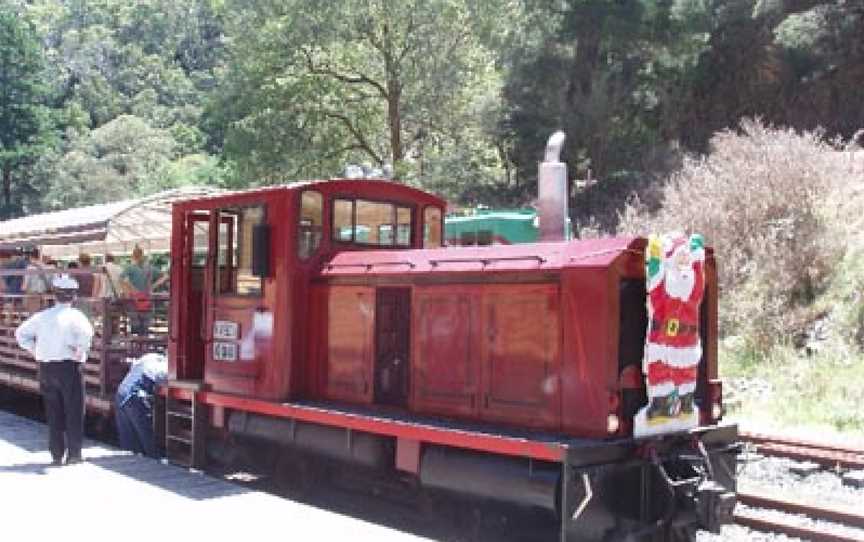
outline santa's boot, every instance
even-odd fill
[[[668,396],[663,396],[661,397],[655,397],[651,398],[651,401],[646,413],[646,417],[649,422],[656,419],[667,415],[668,405]]]
[[[693,413],[694,407],[694,393],[690,392],[692,393],[687,393],[680,396],[681,404],[681,410],[682,414],[689,415]]]

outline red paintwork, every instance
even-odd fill
[[[410,439],[402,437],[397,437],[395,466],[397,470],[414,474],[419,476],[420,470],[421,442],[415,439]]]
[[[188,220],[226,206],[267,205],[267,222],[271,227],[270,276],[264,282],[263,297],[225,296],[204,295],[203,322],[195,320],[196,308],[182,302],[172,304],[172,331],[169,346],[169,369],[172,379],[204,379],[211,389],[269,399],[285,399],[307,393],[310,376],[317,374],[316,367],[301,363],[312,343],[303,339],[310,336],[321,336],[322,327],[311,327],[306,315],[309,306],[311,278],[322,262],[339,250],[354,250],[358,247],[340,245],[324,234],[319,252],[306,262],[297,258],[297,222],[300,192],[307,189],[319,190],[327,201],[336,196],[351,196],[413,205],[413,231],[422,232],[423,208],[431,205],[444,211],[445,201],[426,193],[397,183],[377,181],[335,180],[227,194],[177,203],[173,210],[172,253],[172,299],[189,300],[194,296],[189,279]],[[254,360],[227,363],[212,360],[213,325],[218,319],[240,323],[241,340],[247,338],[255,311],[264,311],[273,314],[273,331],[271,340],[256,339]],[[216,245],[218,228],[214,217],[210,219],[210,259],[204,287],[205,293],[215,290],[212,255]],[[329,226],[331,219],[331,208],[324,204],[323,223]],[[412,241],[413,248],[421,247],[422,239],[418,234]],[[203,340],[197,341],[202,329]],[[334,397],[347,398],[336,393]]]
[[[546,461],[561,462],[566,453],[567,445],[560,442],[547,442],[476,431],[467,431],[426,424],[413,423],[381,417],[350,413],[336,409],[317,408],[303,405],[260,400],[215,392],[197,392],[198,399],[205,404],[277,417],[287,418],[356,430],[423,442],[522,457],[527,457]],[[172,397],[190,399],[191,391],[174,388],[169,390]]]
[[[210,390],[200,396],[211,405],[346,427],[406,439],[400,458],[409,471],[415,456],[409,441],[436,443],[555,461],[560,459],[562,446],[396,421],[385,416],[388,410],[459,419],[581,437],[607,437],[607,415],[618,412],[621,386],[618,371],[619,285],[622,278],[644,278],[643,239],[621,238],[532,244],[421,249],[424,206],[444,207],[442,199],[395,183],[375,181],[331,181],[218,196],[175,204],[172,267],[172,296],[177,300],[193,299],[184,244],[188,216],[209,212],[221,207],[265,202],[271,231],[271,270],[261,298],[203,295],[204,339],[197,343],[193,336],[203,325],[183,302],[172,303],[171,376],[180,379],[203,378]],[[337,195],[401,203],[414,208],[412,249],[373,250],[331,241],[331,198]],[[253,360],[227,363],[212,360],[213,322],[225,319],[239,324],[242,338],[251,327],[255,311],[273,313],[273,333],[269,341],[256,340]],[[377,381],[393,353],[379,351],[397,346],[410,354],[410,370],[388,372],[385,377],[405,378],[390,389],[408,389],[406,402],[381,408],[382,417],[361,416],[338,411],[339,403],[375,406]],[[300,191],[314,188],[325,196],[321,251],[304,262],[296,254]],[[381,303],[397,303],[401,314],[410,314],[410,338],[403,343],[386,334],[402,328],[390,322],[375,326]],[[707,265],[709,331],[716,338],[716,271],[710,251]],[[716,345],[707,341],[708,379],[716,379]],[[296,404],[297,400],[325,401],[334,408],[314,409]],[[404,294],[381,302],[382,288],[399,288]],[[205,273],[205,293],[215,289],[211,255],[211,270]],[[216,243],[216,217],[211,219],[211,251]],[[634,378],[627,375],[622,382],[632,386]]]
[[[644,277],[642,254],[645,240],[621,238],[487,247],[453,247],[400,254],[406,265],[392,265],[394,254],[389,251],[337,254],[320,274],[340,284],[390,285],[391,281],[412,284],[414,338],[411,410],[427,414],[436,414],[567,433],[572,435],[606,437],[607,414],[616,411],[618,396],[618,283],[624,277]],[[544,360],[515,365],[507,360]],[[430,279],[444,284],[427,284]]]
[[[373,357],[373,340],[375,297],[374,288],[342,286],[330,289],[327,301],[327,332],[326,349],[321,360],[321,373],[323,382],[324,398],[356,403],[372,403]]]

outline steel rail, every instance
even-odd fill
[[[832,451],[853,454],[864,455],[864,447],[858,447],[819,443],[796,438],[776,436],[755,432],[747,432],[743,431],[739,433],[741,439],[756,444],[780,444],[784,445],[805,447],[827,451]]]
[[[753,517],[736,512],[734,516],[735,523],[757,531],[779,533],[798,538],[815,542],[864,542],[864,537],[852,537],[836,533],[829,532],[807,527],[792,525],[785,523]]]
[[[751,507],[778,511],[789,514],[804,515],[813,520],[825,521],[844,526],[858,528],[864,528],[864,517],[861,513],[840,507],[828,508],[751,493],[738,492],[738,502]],[[782,533],[786,535],[819,542],[864,542],[864,533],[860,536],[851,536],[847,534],[841,534],[818,528],[793,524],[771,519],[763,519],[737,510],[733,515],[735,523],[757,531]]]
[[[756,444],[758,452],[768,456],[784,457],[800,461],[810,461],[831,468],[837,467],[852,469],[864,469],[864,450],[851,447],[837,446],[780,437],[773,437],[761,434],[741,433],[741,439]]]
[[[827,508],[794,501],[781,499],[753,493],[738,492],[738,502],[753,507],[771,509],[794,514],[802,514],[814,519],[822,520],[860,528],[864,528],[864,517],[862,513],[841,507],[835,506]]]

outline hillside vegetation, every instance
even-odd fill
[[[574,177],[608,181],[585,194],[572,193],[574,206],[608,231],[616,226],[617,214],[631,189],[643,193],[679,165],[682,153],[705,153],[713,133],[738,125],[742,117],[760,116],[770,123],[849,139],[864,123],[864,2],[841,0],[453,0],[1,0],[0,5],[0,163],[0,218],[139,195],[184,184],[211,184],[239,188],[340,175],[348,164],[362,164],[443,195],[455,203],[519,207],[536,198],[536,163],[551,132],[562,128],[568,135],[563,154]]]
[[[703,232],[719,257],[721,370],[728,380],[727,399],[731,399],[734,414],[749,423],[757,421],[793,426],[821,426],[864,433],[864,354],[864,264],[864,154],[857,145],[841,140],[825,142],[824,134],[766,127],[762,122],[747,120],[736,130],[723,131],[712,137],[709,155],[685,159],[682,169],[671,176],[654,197],[663,205],[654,212],[634,197],[623,210],[620,232],[684,230]]]
[[[458,205],[526,206],[536,198],[536,166],[549,135],[560,128],[568,134],[563,154],[572,177],[601,179],[587,190],[571,192],[574,224],[584,233],[639,232],[675,229],[703,231],[720,256],[723,371],[734,380],[729,396],[767,398],[773,403],[753,408],[786,420],[862,430],[862,274],[862,167],[854,137],[864,124],[864,2],[855,0],[129,0],[0,0],[0,220],[45,211],[139,196],[182,185],[203,184],[241,188],[339,176],[352,163],[437,193]]]

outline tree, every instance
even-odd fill
[[[49,116],[46,106],[46,88],[43,82],[43,68],[39,43],[31,28],[19,19],[17,14],[7,9],[0,8],[0,199],[0,217],[11,217],[21,212],[25,193],[33,189],[28,184],[30,174],[28,169],[34,162],[41,148],[45,147],[50,136]]]
[[[45,192],[43,206],[49,209],[58,209],[120,200],[155,191],[166,186],[160,183],[160,177],[175,158],[176,143],[167,130],[152,127],[144,120],[130,115],[123,115],[94,130],[73,137],[65,153],[56,155],[47,169],[48,187]]]
[[[675,138],[668,133],[666,119],[676,111],[676,97],[706,48],[706,39],[712,23],[708,3],[692,0],[571,0],[567,2],[537,1],[533,3],[535,11],[550,21],[547,33],[517,60],[509,74],[505,94],[510,108],[502,126],[512,135],[514,159],[523,178],[533,181],[533,171],[546,139],[556,129],[564,129],[568,136],[565,153],[574,173],[584,177],[590,169],[595,177],[609,178],[644,171],[653,152]],[[532,181],[524,188],[534,187]]]
[[[483,17],[505,13],[491,6],[507,2],[486,2],[486,9],[476,9],[478,3],[462,0],[403,1],[391,0],[318,2],[313,0],[270,0],[257,3],[254,9],[239,10],[229,29],[233,40],[229,73],[209,109],[216,146],[243,165],[241,169],[267,183],[287,177],[310,176],[339,172],[346,162],[392,165],[402,177],[422,178],[425,159],[449,144],[464,126],[478,122],[476,112],[490,91],[495,95],[497,76],[493,55],[482,45],[477,31],[484,23]]]

